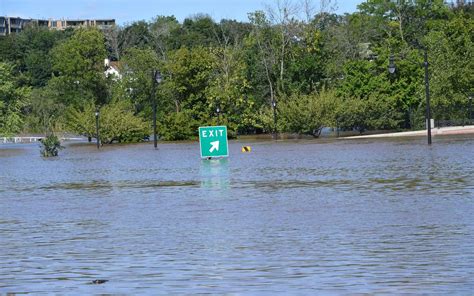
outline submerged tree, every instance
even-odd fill
[[[58,156],[59,150],[64,149],[64,148],[61,144],[59,138],[55,135],[51,133],[45,138],[41,139],[41,147],[42,145],[41,151],[41,155],[44,157],[54,157]]]

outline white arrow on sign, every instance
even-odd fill
[[[215,150],[219,151],[219,141],[215,141],[210,143],[212,145],[209,151],[212,153]]]

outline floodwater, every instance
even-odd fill
[[[56,159],[41,159],[37,144],[0,144],[0,293],[65,294],[299,294],[437,294],[472,295],[474,288],[474,136],[436,137],[430,148],[424,138],[323,141],[230,141],[230,158],[223,160],[200,160],[198,143],[160,144],[156,152],[151,144],[105,147],[99,152],[93,144],[68,144]],[[241,145],[251,145],[252,153],[240,153]],[[93,284],[93,280],[107,280],[102,284]]]

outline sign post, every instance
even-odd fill
[[[228,157],[227,126],[208,126],[206,127],[199,127],[199,137],[201,158],[220,157]]]

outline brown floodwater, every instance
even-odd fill
[[[451,137],[435,137],[431,148],[423,138],[356,140],[230,141],[230,158],[219,160],[200,160],[198,143],[160,143],[156,152],[151,144],[104,147],[98,152],[93,144],[67,144],[58,158],[41,159],[38,144],[0,144],[0,293],[63,294],[330,294],[471,294],[474,289],[474,140],[472,136]],[[252,153],[240,153],[241,145],[251,145]],[[91,284],[96,279],[108,280],[102,284]]]

